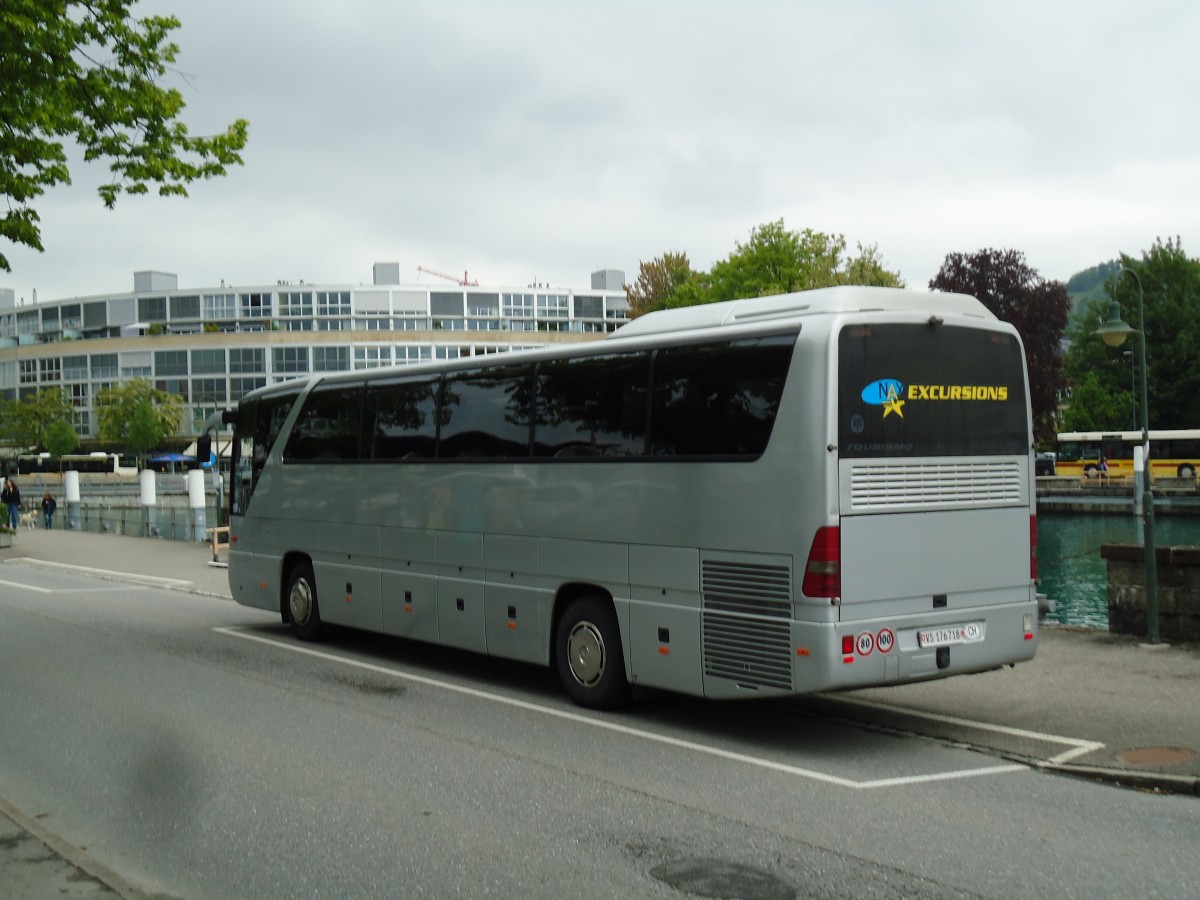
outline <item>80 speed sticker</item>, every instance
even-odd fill
[[[893,649],[895,642],[895,634],[891,629],[883,628],[876,634],[866,631],[856,636],[856,648],[859,656],[869,656],[876,648],[884,655]]]

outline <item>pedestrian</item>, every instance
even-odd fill
[[[20,491],[15,483],[11,478],[6,478],[3,489],[0,493],[0,500],[6,508],[6,523],[15,530],[18,526],[21,501]]]
[[[45,491],[42,500],[42,508],[44,524],[44,528],[48,530],[53,529],[53,519],[57,505],[56,501],[49,491]]]
[[[1106,456],[1102,453],[1101,453],[1098,461],[1100,482],[1102,486],[1106,484],[1109,476],[1108,471],[1108,462]]]

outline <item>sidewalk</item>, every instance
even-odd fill
[[[859,705],[867,722],[967,743],[1041,768],[1073,772],[1119,783],[1200,795],[1200,646],[1184,644],[1150,650],[1132,639],[1092,630],[1045,626],[1041,632],[1038,653],[1033,661],[991,672],[903,686],[856,691],[814,700],[815,704],[847,701]],[[207,543],[135,538],[58,530],[20,531],[12,548],[0,550],[0,562],[85,568],[88,574],[228,598],[227,569],[211,565],[211,546]]]

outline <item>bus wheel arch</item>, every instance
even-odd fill
[[[552,638],[551,658],[564,688],[573,701],[584,707],[599,709],[616,709],[626,704],[631,693],[626,673],[621,631],[613,599],[609,593],[590,584],[564,585],[556,598],[551,634]]]
[[[1179,466],[1177,476],[1182,478],[1194,478],[1196,473],[1195,467],[1190,463],[1184,463]]]
[[[281,597],[281,613],[285,622],[290,624],[294,633],[302,640],[315,640],[320,636],[322,629],[316,580],[311,559],[304,554],[294,553],[285,556],[283,568],[285,575]]]

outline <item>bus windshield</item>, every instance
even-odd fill
[[[839,443],[841,457],[962,456],[1026,454],[1029,450],[1023,358],[1018,340],[1010,334],[945,325],[895,324],[845,326],[839,337]]]

